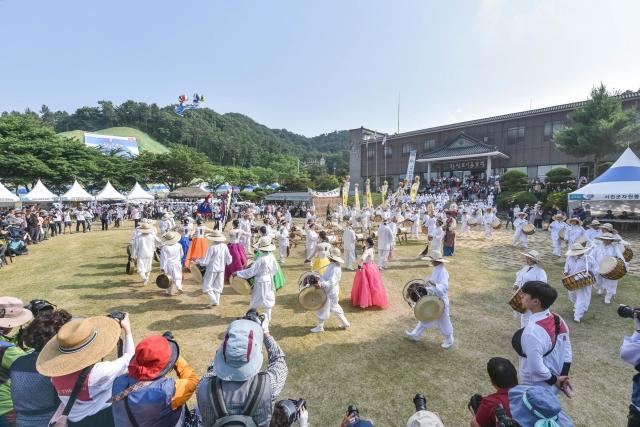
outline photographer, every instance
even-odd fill
[[[359,409],[354,405],[349,405],[341,423],[340,427],[375,427],[372,421],[360,418]]]
[[[299,427],[308,427],[308,413],[306,407],[306,403],[303,399],[295,400],[288,399],[277,402],[274,409],[270,424],[270,427],[288,427],[293,425],[293,423],[297,421]]]
[[[186,412],[186,403],[194,393],[198,382],[198,377],[194,370],[180,354],[179,347],[170,331],[160,336],[151,336],[144,339],[137,345],[135,353],[129,364],[128,373],[117,378],[113,384],[111,401],[115,425],[130,427],[146,426],[169,427],[179,426],[183,424]],[[164,377],[172,370],[176,371],[177,379]]]
[[[37,359],[36,366],[38,372],[51,378],[52,382],[68,416],[68,427],[79,426],[95,427],[114,426],[114,421],[110,401],[114,379],[127,372],[127,368],[135,350],[128,313],[116,312],[108,316],[99,316],[72,320],[62,326],[56,335],[44,346]],[[101,361],[113,351],[120,337],[121,329],[124,333],[123,355],[112,361]]]
[[[633,318],[635,327],[635,331],[632,336],[624,338],[620,351],[620,357],[625,361],[635,367],[636,371],[640,372],[640,310],[622,305],[618,309],[618,314],[622,317],[629,318]],[[633,377],[632,382],[632,388],[631,403],[629,407],[628,422],[627,427],[636,427],[640,426],[640,373],[636,373]]]
[[[495,427],[497,424],[496,413],[496,408],[500,403],[504,409],[507,416],[510,416],[508,390],[518,385],[517,373],[516,369],[509,360],[499,357],[495,357],[490,359],[487,365],[487,370],[492,384],[497,392],[483,397],[477,394],[472,397],[469,407],[475,415],[470,422],[470,427]]]
[[[252,422],[261,427],[269,426],[276,398],[283,389],[288,373],[284,353],[275,340],[267,331],[263,332],[262,319],[255,310],[249,310],[244,318],[230,323],[224,338],[216,353],[213,363],[208,372],[201,380],[197,387],[197,403],[203,427],[210,427],[220,419],[233,419],[248,425]],[[263,360],[262,349],[263,341],[268,355],[268,367],[266,372],[260,372]]]
[[[424,395],[417,393],[413,400],[417,412],[411,416],[407,422],[406,427],[444,427],[444,424],[438,414],[430,411],[426,411],[426,399]]]

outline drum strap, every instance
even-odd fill
[[[525,328],[521,328],[515,332],[512,338],[512,346],[518,355],[522,357],[527,357],[525,353],[523,352],[521,340],[523,332]],[[557,341],[559,333],[560,335],[561,328],[560,317],[552,312],[552,314],[554,317],[555,336],[551,337],[552,343],[551,349],[542,356],[543,358],[547,356],[552,353],[555,348]]]

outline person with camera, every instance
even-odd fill
[[[126,373],[135,349],[128,313],[114,312],[109,315],[74,319],[64,324],[55,336],[48,341],[37,358],[36,368],[40,374],[50,377],[56,391],[64,409],[60,416],[58,411],[53,417],[57,419],[67,416],[69,426],[92,427],[110,427],[115,425],[110,401],[113,383],[116,378]],[[122,330],[124,334],[122,355],[112,361],[103,361],[114,349],[119,341]]]
[[[354,405],[349,405],[345,414],[343,417],[340,427],[375,427],[372,421],[364,419],[360,417],[359,409]]]
[[[308,412],[306,408],[306,403],[304,399],[295,400],[289,399],[278,401],[275,405],[273,413],[269,427],[291,427],[296,421],[299,427],[308,427]]]
[[[416,410],[416,412],[408,419],[406,427],[445,427],[440,417],[437,413],[426,410],[426,397],[421,394],[416,394],[413,400]]]
[[[265,427],[269,426],[276,400],[283,388],[288,374],[284,353],[273,337],[261,326],[262,318],[255,310],[249,310],[244,318],[234,321],[229,325],[223,341],[217,350],[214,360],[207,374],[201,379],[196,392],[198,409],[203,427],[212,427],[216,422],[237,421],[237,425]],[[264,342],[268,357],[268,367],[266,372],[260,372],[263,359],[261,348]]]
[[[334,313],[340,322],[340,329],[346,329],[350,327],[343,310],[338,301],[339,287],[342,272],[341,265],[344,261],[341,256],[339,248],[331,248],[328,255],[330,263],[319,280],[314,286],[324,291],[327,297],[325,304],[321,308],[316,311],[317,325],[309,331],[313,333],[324,332],[324,323],[329,318],[330,313]]]
[[[617,312],[620,317],[633,319],[635,328],[635,332],[630,336],[625,336],[621,346],[620,353],[621,359],[633,366],[638,373],[633,376],[632,383],[632,389],[631,402],[629,406],[628,421],[627,427],[640,427],[640,310],[624,305],[620,305]]]
[[[64,324],[71,320],[72,316],[67,311],[49,309],[39,312],[32,308],[35,318],[24,330],[23,337],[25,345],[35,350],[16,359],[11,368],[10,374],[11,384],[11,396],[16,414],[16,427],[46,426],[60,404],[57,394],[49,378],[42,375],[36,370],[36,361],[44,345],[54,336]]]
[[[186,403],[194,393],[198,382],[198,377],[194,370],[180,354],[180,349],[171,332],[165,332],[162,336],[156,335],[147,337],[138,343],[135,353],[128,366],[128,373],[120,376],[113,383],[111,400],[115,426],[130,427],[146,426],[163,427],[182,426],[187,415]],[[178,379],[165,377],[173,370]]]
[[[468,406],[474,415],[470,422],[470,427],[494,427],[498,426],[498,421],[496,412],[497,406],[501,404],[506,416],[510,416],[509,402],[508,393],[510,389],[518,385],[517,371],[511,362],[507,359],[500,357],[495,357],[490,359],[487,365],[487,371],[491,381],[492,386],[496,389],[496,393],[490,394],[484,397],[477,394],[472,397]]]
[[[15,335],[9,336],[16,327],[20,327],[32,320],[33,316],[31,311],[23,307],[23,303],[20,299],[13,297],[0,297],[0,310],[3,314],[0,320],[0,426],[8,425],[14,425],[16,417],[16,413],[12,402],[10,372],[15,361],[26,353],[22,343],[22,328]]]
[[[538,385],[552,389],[556,392],[561,391],[570,398],[572,388],[568,377],[572,359],[572,351],[568,328],[565,321],[558,315],[548,310],[557,298],[557,291],[546,283],[541,281],[529,281],[524,284],[521,289],[523,293],[522,304],[533,313],[527,326],[517,331],[512,338],[512,345],[520,357],[519,375],[521,384],[528,385]]]

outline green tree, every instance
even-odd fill
[[[555,143],[559,150],[575,156],[593,156],[594,172],[598,170],[598,164],[603,157],[609,154],[620,152],[629,145],[637,145],[640,141],[640,126],[637,122],[638,111],[634,108],[622,109],[622,104],[619,98],[612,96],[603,84],[592,89],[590,98],[585,105],[569,114],[570,126],[559,130],[554,136]]]
[[[505,192],[513,192],[522,191],[526,190],[528,185],[527,174],[518,170],[511,170],[503,175],[500,180],[501,190]]]
[[[555,190],[561,188],[565,188],[570,181],[574,180],[571,170],[566,168],[554,168],[547,172],[545,176],[545,183],[547,184],[547,188]]]
[[[206,156],[201,152],[193,148],[177,144],[171,146],[169,153],[155,154],[144,152],[137,158],[141,168],[149,171],[150,177],[153,181],[165,184],[172,191],[181,186],[188,186],[195,178],[206,178],[209,174],[209,162]]]

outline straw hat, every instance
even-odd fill
[[[153,228],[149,223],[145,222],[142,222],[137,228],[137,229],[140,233],[145,234],[151,233],[153,232]]]
[[[602,240],[606,240],[615,241],[619,240],[619,238],[611,233],[610,233],[606,232],[608,233],[604,233],[601,235],[596,237],[596,239]]]
[[[161,240],[164,245],[172,245],[176,243],[180,240],[181,236],[180,234],[174,231],[168,231],[163,235],[161,236]]]
[[[588,225],[592,226],[596,226],[596,227],[600,226],[600,222],[597,220],[592,220],[590,224]]]
[[[432,261],[444,263],[448,263],[450,261],[449,260],[443,257],[440,251],[432,251],[432,255],[423,257],[420,259],[427,261]]]
[[[522,211],[520,212],[518,212],[517,215],[520,216],[526,216],[527,214],[526,212]]]
[[[415,413],[411,416],[407,422],[406,427],[444,427],[444,425],[438,414],[426,410],[422,410]]]
[[[576,256],[581,255],[587,252],[592,248],[590,247],[585,247],[580,243],[574,243],[574,245],[573,243],[567,252],[566,252],[565,256]]]
[[[566,220],[567,223],[572,223],[570,222],[575,221],[576,224],[581,226],[583,223],[584,222],[580,219],[576,217],[573,217]]]
[[[0,297],[0,328],[8,328],[6,329],[17,327],[26,323],[32,319],[33,315],[31,311],[25,308],[23,302],[18,298],[6,296],[8,297]]]
[[[611,233],[614,229],[611,223],[605,223],[601,225],[600,226],[599,228],[607,230]]]
[[[98,362],[110,353],[114,348],[120,336],[120,326],[116,320],[105,316],[98,316],[89,318],[71,320],[63,326],[53,338],[47,343],[38,356],[36,367],[39,373],[48,377],[57,377],[73,373]]]
[[[157,221],[152,219],[146,218],[142,218],[141,221],[141,223],[145,223],[147,224],[154,225],[156,222]]]
[[[531,250],[527,252],[521,252],[520,254],[534,261],[538,264],[542,264],[539,252],[535,250]]]
[[[223,233],[219,230],[213,230],[211,233],[206,235],[206,238],[211,241],[216,242],[222,242],[226,241],[226,238]]]
[[[551,218],[558,221],[562,221],[564,217],[564,215],[562,214],[556,214]]]
[[[275,250],[275,246],[271,243],[271,239],[267,237],[265,238],[260,238],[257,244],[254,245],[253,248],[258,250],[262,252],[270,252]]]
[[[329,253],[328,258],[330,261],[334,261],[339,263],[343,265],[345,261],[341,257],[341,253],[339,249],[337,248],[332,248]]]

